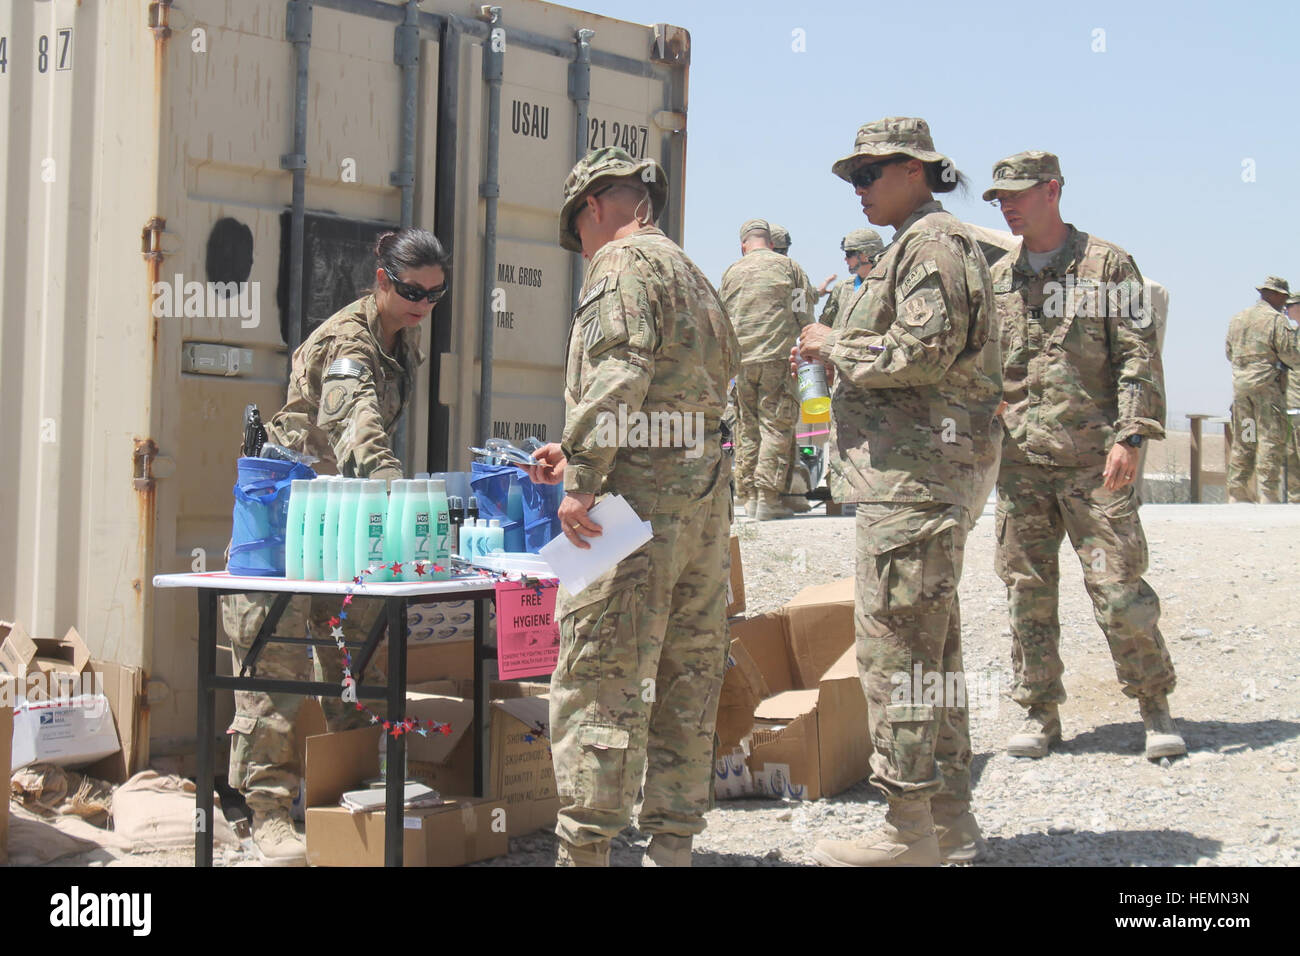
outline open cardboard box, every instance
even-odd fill
[[[379,775],[378,747],[382,731],[378,726],[308,737],[306,748],[306,845],[309,864],[317,866],[383,866],[386,812],[353,813],[337,804],[345,792],[363,787],[363,781]],[[503,801],[447,797],[452,802],[436,807],[406,810],[403,815],[403,862],[406,867],[455,866],[503,855],[509,851]]]
[[[71,627],[62,639],[31,638],[20,623],[0,622],[0,661],[7,673],[0,675],[4,697],[25,697],[33,702],[48,702],[51,695],[72,697],[84,690],[93,690],[91,715],[96,706],[93,696],[102,694],[112,719],[106,722],[93,719],[60,723],[60,727],[39,723],[41,710],[22,708],[15,716],[14,730],[30,743],[40,760],[81,767],[84,773],[114,783],[122,783],[148,763],[148,714],[142,669],[94,659],[76,629]],[[81,717],[66,707],[55,708],[65,717]],[[85,745],[78,754],[77,738],[84,736]],[[47,718],[55,716],[49,708],[44,709]]]
[[[865,702],[858,675],[854,642],[853,579],[846,579],[804,589],[781,609],[732,623],[730,653],[720,701],[718,723],[720,778],[747,772],[746,792],[814,800],[840,793],[868,775],[871,750]],[[728,758],[746,740],[749,745],[744,769]],[[720,796],[740,794],[719,786]]]
[[[743,613],[745,609],[745,596],[742,561],[738,536],[732,535],[729,542],[730,560],[730,568],[726,599],[726,616],[730,618]]]
[[[540,682],[492,682],[487,686],[490,699],[489,720],[488,782],[490,797],[503,802],[508,835],[517,836],[554,825],[559,806],[549,745],[549,699],[543,696],[550,688]],[[431,681],[408,689],[406,715],[421,721],[436,721],[449,724],[451,734],[410,735],[407,739],[407,777],[447,794],[472,794],[474,722],[473,681]]]
[[[7,778],[10,765],[10,751],[13,729],[13,710],[7,706],[0,706],[0,768],[5,768]],[[0,865],[7,863],[8,856],[7,847],[9,816],[9,795],[7,791],[0,800]]]

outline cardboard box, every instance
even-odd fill
[[[20,623],[0,623],[0,657],[8,673],[0,675],[0,699],[6,704],[15,704],[24,697],[34,703],[59,698],[104,695],[111,718],[108,730],[116,729],[117,745],[104,757],[104,741],[86,740],[81,756],[74,755],[67,740],[62,738],[55,748],[57,759],[67,766],[76,766],[88,759],[99,761],[83,768],[86,774],[115,783],[122,783],[147,766],[149,758],[148,709],[142,669],[91,658],[89,650],[74,627],[61,639],[31,638]],[[61,734],[71,727],[65,708],[46,712],[47,729],[41,732],[39,719],[32,729],[28,718],[19,716],[16,725],[24,734],[29,748],[47,745],[57,734],[52,724],[59,724]],[[107,738],[98,720],[81,723],[82,731],[98,733]],[[99,757],[87,756],[98,749]],[[28,707],[23,714],[36,712]]]
[[[24,700],[14,711],[10,769],[15,770],[34,763],[46,763],[67,767],[84,766],[121,751],[108,699],[103,695],[86,695],[52,700]]]
[[[560,806],[549,743],[549,698],[542,696],[523,696],[512,699],[493,701],[491,722],[491,793],[507,807],[507,821],[510,835],[517,836],[545,828],[553,828]]]
[[[11,746],[13,733],[13,718],[12,709],[6,706],[0,706],[0,767],[10,767]],[[6,792],[0,795],[0,865],[7,863],[8,856],[7,849],[9,810],[9,795],[6,787]]]
[[[719,748],[718,777],[727,784],[718,786],[719,796],[735,796],[745,792],[813,800],[841,792],[869,774],[870,743],[865,700],[858,675],[854,639],[852,578],[807,588],[779,610],[732,623],[730,653],[720,701],[718,725]],[[733,752],[742,746],[746,755],[743,768],[738,765]]]
[[[732,535],[729,542],[730,556],[730,574],[728,582],[726,616],[730,618],[743,613],[745,609],[745,597],[742,562],[739,540],[738,536]]]
[[[440,641],[418,644],[408,644],[407,659],[407,686],[443,679],[460,680],[473,678],[473,640],[458,640]],[[495,677],[495,662],[493,661],[489,669],[491,676]]]
[[[474,600],[468,599],[463,601],[414,604],[408,606],[409,643],[468,641],[473,639],[475,604]],[[485,627],[485,640],[490,644],[495,633],[495,605],[489,602],[489,617]]]
[[[378,774],[378,750],[381,728],[374,727],[310,737],[307,741],[306,788],[306,839],[308,863],[317,866],[383,866],[386,813],[380,812],[354,814],[337,805],[344,792],[359,788],[363,781]],[[404,812],[403,864],[408,867],[455,866],[503,855],[509,851],[503,802],[462,797],[442,806]]]

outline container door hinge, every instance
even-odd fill
[[[152,439],[134,439],[133,473],[133,485],[136,491],[151,491],[156,480],[171,477],[175,471],[175,463],[173,459],[158,455],[158,447]]]
[[[149,28],[154,33],[156,38],[163,39],[170,38],[172,33],[169,23],[169,15],[174,0],[155,0],[150,3],[148,8]]]

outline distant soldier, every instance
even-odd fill
[[[843,306],[862,284],[884,251],[884,242],[875,230],[863,228],[852,231],[843,238],[840,245],[843,252],[849,275],[834,286],[817,321],[835,329],[837,317],[841,315]]]
[[[801,328],[813,320],[813,294],[803,270],[792,260],[773,251],[768,221],[757,219],[747,221],[740,230],[742,258],[730,266],[724,274],[719,291],[741,347],[741,369],[736,381],[737,432],[734,437],[737,496],[746,502],[746,514],[761,520],[789,517],[792,513],[783,498],[788,487],[799,409],[795,383],[789,373],[788,356]]]
[[[1232,367],[1234,393],[1232,411],[1233,438],[1227,480],[1229,502],[1279,503],[1281,472],[1287,444],[1286,418],[1283,407],[1286,399],[1285,369],[1300,368],[1300,354],[1297,350],[1296,334],[1282,310],[1290,293],[1287,280],[1270,275],[1258,289],[1261,300],[1231,318],[1225,345],[1226,355]],[[1249,487],[1253,475],[1256,493],[1252,498]]]
[[[1300,504],[1300,415],[1288,415],[1289,436],[1286,468],[1287,476],[1287,498],[1289,503]],[[1288,372],[1285,404],[1287,412],[1300,409],[1300,372]],[[1286,312],[1294,333],[1300,325],[1300,294],[1291,294],[1286,301]]]
[[[316,329],[293,354],[286,404],[266,422],[267,441],[320,458],[316,471],[370,479],[401,479],[404,470],[397,456],[397,422],[414,397],[414,374],[425,357],[418,347],[420,328],[446,290],[451,259],[431,232],[414,228],[383,234],[377,241],[374,291],[339,310]],[[229,784],[241,791],[251,812],[254,842],[267,865],[306,865],[305,846],[289,818],[301,775],[295,754],[294,728],[303,695],[247,690],[235,692],[235,716],[230,728]],[[222,623],[231,640],[234,670],[237,675],[268,615],[283,614],[271,633],[302,638],[309,628],[316,639],[331,637],[330,619],[342,610],[337,597],[298,595],[285,605],[275,593],[222,596]],[[301,645],[267,643],[256,662],[255,677],[341,682],[343,676],[340,650],[332,646],[314,647],[310,664]],[[382,606],[378,599],[354,600],[343,626],[346,639],[363,639]],[[321,700],[331,730],[346,729],[359,719],[355,708],[345,708],[338,697]]]
[[[591,152],[574,166],[564,185],[559,242],[589,259],[569,340],[565,394],[566,419],[562,442],[537,450],[532,478],[565,486],[559,517],[565,537],[582,549],[600,530],[587,513],[597,494],[619,493],[653,529],[653,539],[575,595],[562,590],[556,610],[562,642],[551,684],[550,726],[559,797],[557,865],[607,866],[613,839],[626,827],[641,793],[638,828],[652,837],[643,864],[690,866],[693,835],[704,829],[712,779],[714,732],[728,639],[725,616],[730,518],[730,460],[722,454],[720,429],[728,382],[738,366],[739,346],[715,290],[682,250],[653,224],[666,202],[668,185],[659,163],[610,147]],[[610,445],[602,420],[623,415],[673,416],[698,418],[703,430],[691,447],[619,447]]]
[[[860,127],[852,154],[833,163],[833,173],[852,183],[870,223],[894,227],[894,238],[869,280],[847,302],[836,330],[815,322],[800,331],[799,357],[830,363],[838,381],[831,402],[837,434],[831,460],[857,503],[856,646],[872,744],[871,780],[888,798],[885,826],[854,840],[817,842],[812,857],[825,866],[910,866],[972,861],[980,852],[980,832],[971,810],[971,752],[962,655],[958,592],[967,534],[982,506],[1000,448],[994,413],[1002,394],[995,361],[986,375],[986,351],[996,349],[990,273],[979,245],[960,221],[944,210],[933,194],[953,191],[963,179],[948,158],[937,152],[924,119],[891,117]],[[916,699],[909,693],[918,670],[926,683],[953,690]]]
[[[1096,619],[1107,639],[1124,694],[1137,698],[1146,733],[1145,755],[1152,760],[1185,753],[1185,745],[1170,715],[1166,697],[1175,687],[1175,671],[1158,627],[1160,601],[1144,579],[1148,550],[1138,513],[1140,502],[1133,487],[1143,441],[1164,438],[1164,383],[1154,324],[1138,267],[1123,249],[1064,223],[1059,208],[1063,177],[1055,154],[1028,150],[998,162],[984,198],[1000,208],[1010,230],[1024,239],[1017,256],[1004,256],[992,268],[1001,338],[1005,437],[998,483],[996,566],[1008,590],[1015,680],[1012,698],[1028,710],[1025,722],[1006,747],[1013,756],[1042,758],[1061,736],[1059,705],[1066,700],[1060,653],[1058,553],[1066,533],[1077,553]]]

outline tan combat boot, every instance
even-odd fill
[[[757,520],[762,521],[787,518],[791,517],[793,513],[785,503],[782,496],[777,493],[766,491],[761,491],[757,499],[757,506],[754,516]]]
[[[1010,756],[1038,758],[1045,757],[1049,750],[1051,743],[1061,741],[1061,728],[1058,705],[1054,704],[1031,705],[1020,729],[1009,739],[1005,749]]]
[[[980,829],[967,801],[960,801],[947,797],[934,797],[931,802],[931,809],[941,862],[948,864],[960,864],[976,862],[984,857],[986,848]]]
[[[817,841],[812,856],[817,863],[824,866],[939,866],[940,854],[928,798],[902,800],[890,797],[884,826],[856,841]]]
[[[288,809],[265,814],[254,812],[252,831],[254,843],[265,865],[278,867],[305,866],[307,861],[304,841],[294,829]]]
[[[1139,706],[1145,729],[1145,757],[1150,760],[1159,760],[1166,757],[1182,756],[1186,754],[1186,745],[1178,731],[1169,711],[1166,696],[1160,695],[1149,698],[1139,698]]]
[[[657,833],[652,836],[641,863],[642,867],[691,867],[693,838]]]
[[[812,506],[805,494],[794,493],[784,496],[784,503],[793,514],[801,514],[811,511]]]
[[[558,839],[555,867],[609,867],[611,846],[609,840],[578,846],[573,845],[562,839]]]

